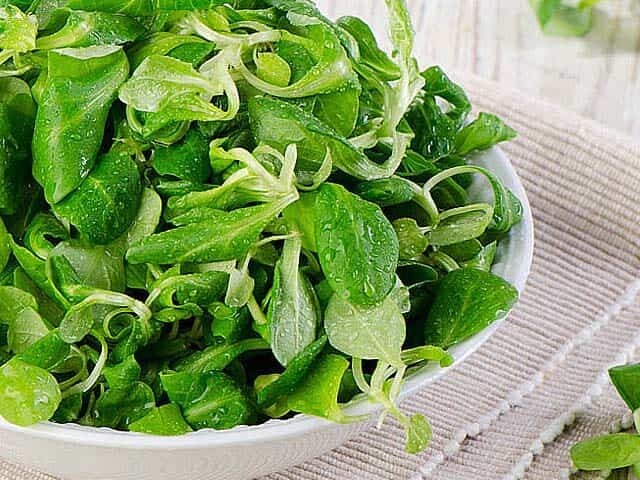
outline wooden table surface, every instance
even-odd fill
[[[593,31],[584,38],[574,39],[547,37],[540,32],[527,0],[407,0],[418,34],[416,49],[423,65],[438,64],[449,70],[469,71],[570,109],[632,136],[640,142],[640,0],[603,0],[596,12]],[[384,32],[384,0],[319,0],[317,4],[332,17],[349,14],[356,14],[372,22],[378,32]]]

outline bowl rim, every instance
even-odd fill
[[[336,424],[320,418],[300,414],[286,420],[270,420],[260,425],[240,426],[224,431],[206,429],[175,437],[166,437],[119,431],[108,428],[87,427],[74,424],[56,424],[52,422],[45,422],[26,428],[13,425],[0,418],[0,430],[33,438],[85,446],[140,450],[185,450],[236,445],[249,445],[258,442],[290,438],[337,427]],[[531,208],[523,185],[514,167],[502,149],[496,147],[475,156],[471,163],[482,163],[493,156],[492,168],[501,167],[504,172],[495,172],[521,201],[523,208],[522,222],[509,234],[517,236],[521,244],[520,261],[518,265],[503,265],[502,269],[511,267],[511,273],[504,276],[522,294],[531,269],[534,245],[534,226]],[[450,349],[457,366],[484,344],[502,324],[508,316],[507,311],[503,317],[479,333]],[[401,392],[401,399],[405,398],[438,379],[450,370],[433,365],[428,365],[407,378]],[[363,393],[353,399],[345,408],[347,415],[373,415],[381,407],[368,401]]]

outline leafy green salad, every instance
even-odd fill
[[[0,305],[0,417],[23,427],[47,420],[161,435],[177,435],[200,429],[226,429],[304,413],[341,423],[359,420],[346,414],[343,406],[360,393],[379,405],[407,429],[407,451],[418,452],[427,446],[432,432],[424,416],[407,416],[396,406],[405,376],[431,362],[453,363],[447,349],[479,332],[508,311],[517,300],[517,290],[490,272],[499,243],[522,218],[522,204],[490,170],[468,163],[470,155],[516,136],[498,117],[483,112],[472,121],[467,94],[436,66],[421,72],[413,56],[413,31],[404,0],[387,0],[393,53],[390,57],[378,45],[370,27],[358,18],[328,19],[308,0],[0,0]],[[472,201],[467,191],[474,177],[483,179],[495,199],[490,203]]]

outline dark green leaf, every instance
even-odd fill
[[[100,427],[125,428],[132,423],[146,416],[156,406],[154,395],[150,387],[144,383],[140,382],[129,383],[126,388],[113,388],[109,389],[98,398],[92,412],[95,425]]]
[[[378,206],[363,200],[337,184],[324,184],[318,191],[315,208],[315,235],[317,240],[318,252],[323,271],[336,294],[355,305],[374,305],[380,302],[389,294],[395,283],[395,272],[399,255],[398,239],[392,226]]]
[[[199,263],[221,261],[242,258],[264,229],[287,205],[291,201],[287,200],[232,211],[223,216],[215,223],[210,222],[196,223],[181,227],[148,237],[130,248],[127,254],[127,260],[131,263],[145,263],[170,264],[190,262]]]
[[[269,346],[263,339],[247,339],[234,344],[212,346],[202,351],[198,351],[180,360],[174,365],[174,369],[179,372],[183,372],[195,374],[201,374],[213,371],[219,371],[224,370],[227,366],[241,355],[245,353],[253,351],[268,350]]]
[[[30,174],[30,148],[36,113],[35,105],[28,85],[20,79],[14,78],[0,78],[0,213],[7,215],[15,214],[19,209],[21,202],[26,201],[27,182]]]
[[[621,397],[632,411],[634,411],[640,408],[640,364],[633,364],[631,365],[627,365],[615,367],[609,370],[609,375],[613,384]]]
[[[177,373],[161,375],[162,384],[171,401],[181,406],[184,417],[193,428],[212,428],[220,430],[231,428],[238,425],[252,423],[255,414],[253,405],[248,397],[231,378],[220,372],[212,372],[205,374]]]
[[[474,335],[505,315],[513,306],[518,298],[518,292],[504,280],[490,273],[475,269],[466,268],[450,272],[438,285],[434,301],[426,321],[424,339],[426,344],[447,348],[464,340]]]
[[[137,166],[128,154],[110,153],[101,157],[97,166],[81,184],[78,189],[54,207],[57,214],[67,219],[79,230],[83,237],[95,244],[104,245],[116,239],[126,232],[132,224],[136,217],[142,196],[142,186]]]
[[[497,116],[485,113],[480,113],[477,119],[468,125],[457,134],[455,142],[456,153],[463,156],[476,151],[485,150],[501,142],[507,141],[516,137],[517,133]]]

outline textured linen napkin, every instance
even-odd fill
[[[512,315],[480,350],[403,405],[408,411],[425,413],[431,420],[435,432],[431,448],[419,457],[403,453],[403,431],[389,420],[382,430],[371,429],[348,444],[316,460],[261,480],[444,480],[525,479],[545,480],[569,477],[568,449],[575,441],[609,431],[615,431],[631,422],[625,407],[611,387],[606,374],[608,367],[635,358],[640,342],[640,148],[631,141],[599,125],[545,103],[530,100],[490,82],[468,75],[453,75],[466,88],[478,110],[498,113],[520,132],[518,139],[504,147],[523,180],[533,209],[536,227],[536,247],[533,268],[525,293]],[[0,480],[52,480],[51,477],[0,462]],[[598,478],[590,474],[577,478]]]

